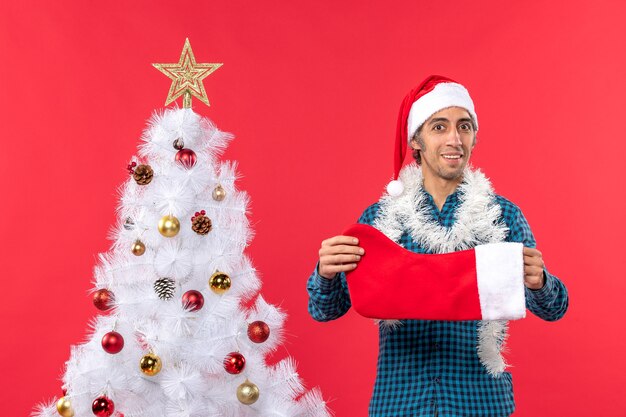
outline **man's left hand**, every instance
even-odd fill
[[[541,252],[535,248],[523,247],[524,265],[524,282],[526,287],[535,290],[541,289],[544,284],[544,264]]]

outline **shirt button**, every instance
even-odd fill
[[[438,350],[440,348],[440,344],[438,342],[434,342],[432,345],[432,349],[434,350]]]
[[[435,377],[434,376],[433,381],[435,384],[439,384],[440,383],[440,379],[439,377]]]

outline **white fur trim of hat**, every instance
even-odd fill
[[[443,82],[436,85],[433,90],[425,94],[412,104],[409,114],[407,126],[408,132],[407,136],[409,143],[413,135],[423,123],[435,113],[445,108],[456,106],[464,108],[468,111],[473,118],[476,125],[476,130],[478,130],[478,122],[473,103],[468,91],[465,87],[457,83]]]

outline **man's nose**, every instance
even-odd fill
[[[447,138],[447,144],[457,146],[462,144],[460,132],[456,129],[451,129],[449,134]]]

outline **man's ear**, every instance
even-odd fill
[[[411,148],[417,150],[417,149],[421,150],[421,148],[419,144],[416,139],[412,139],[411,138],[410,143]]]

